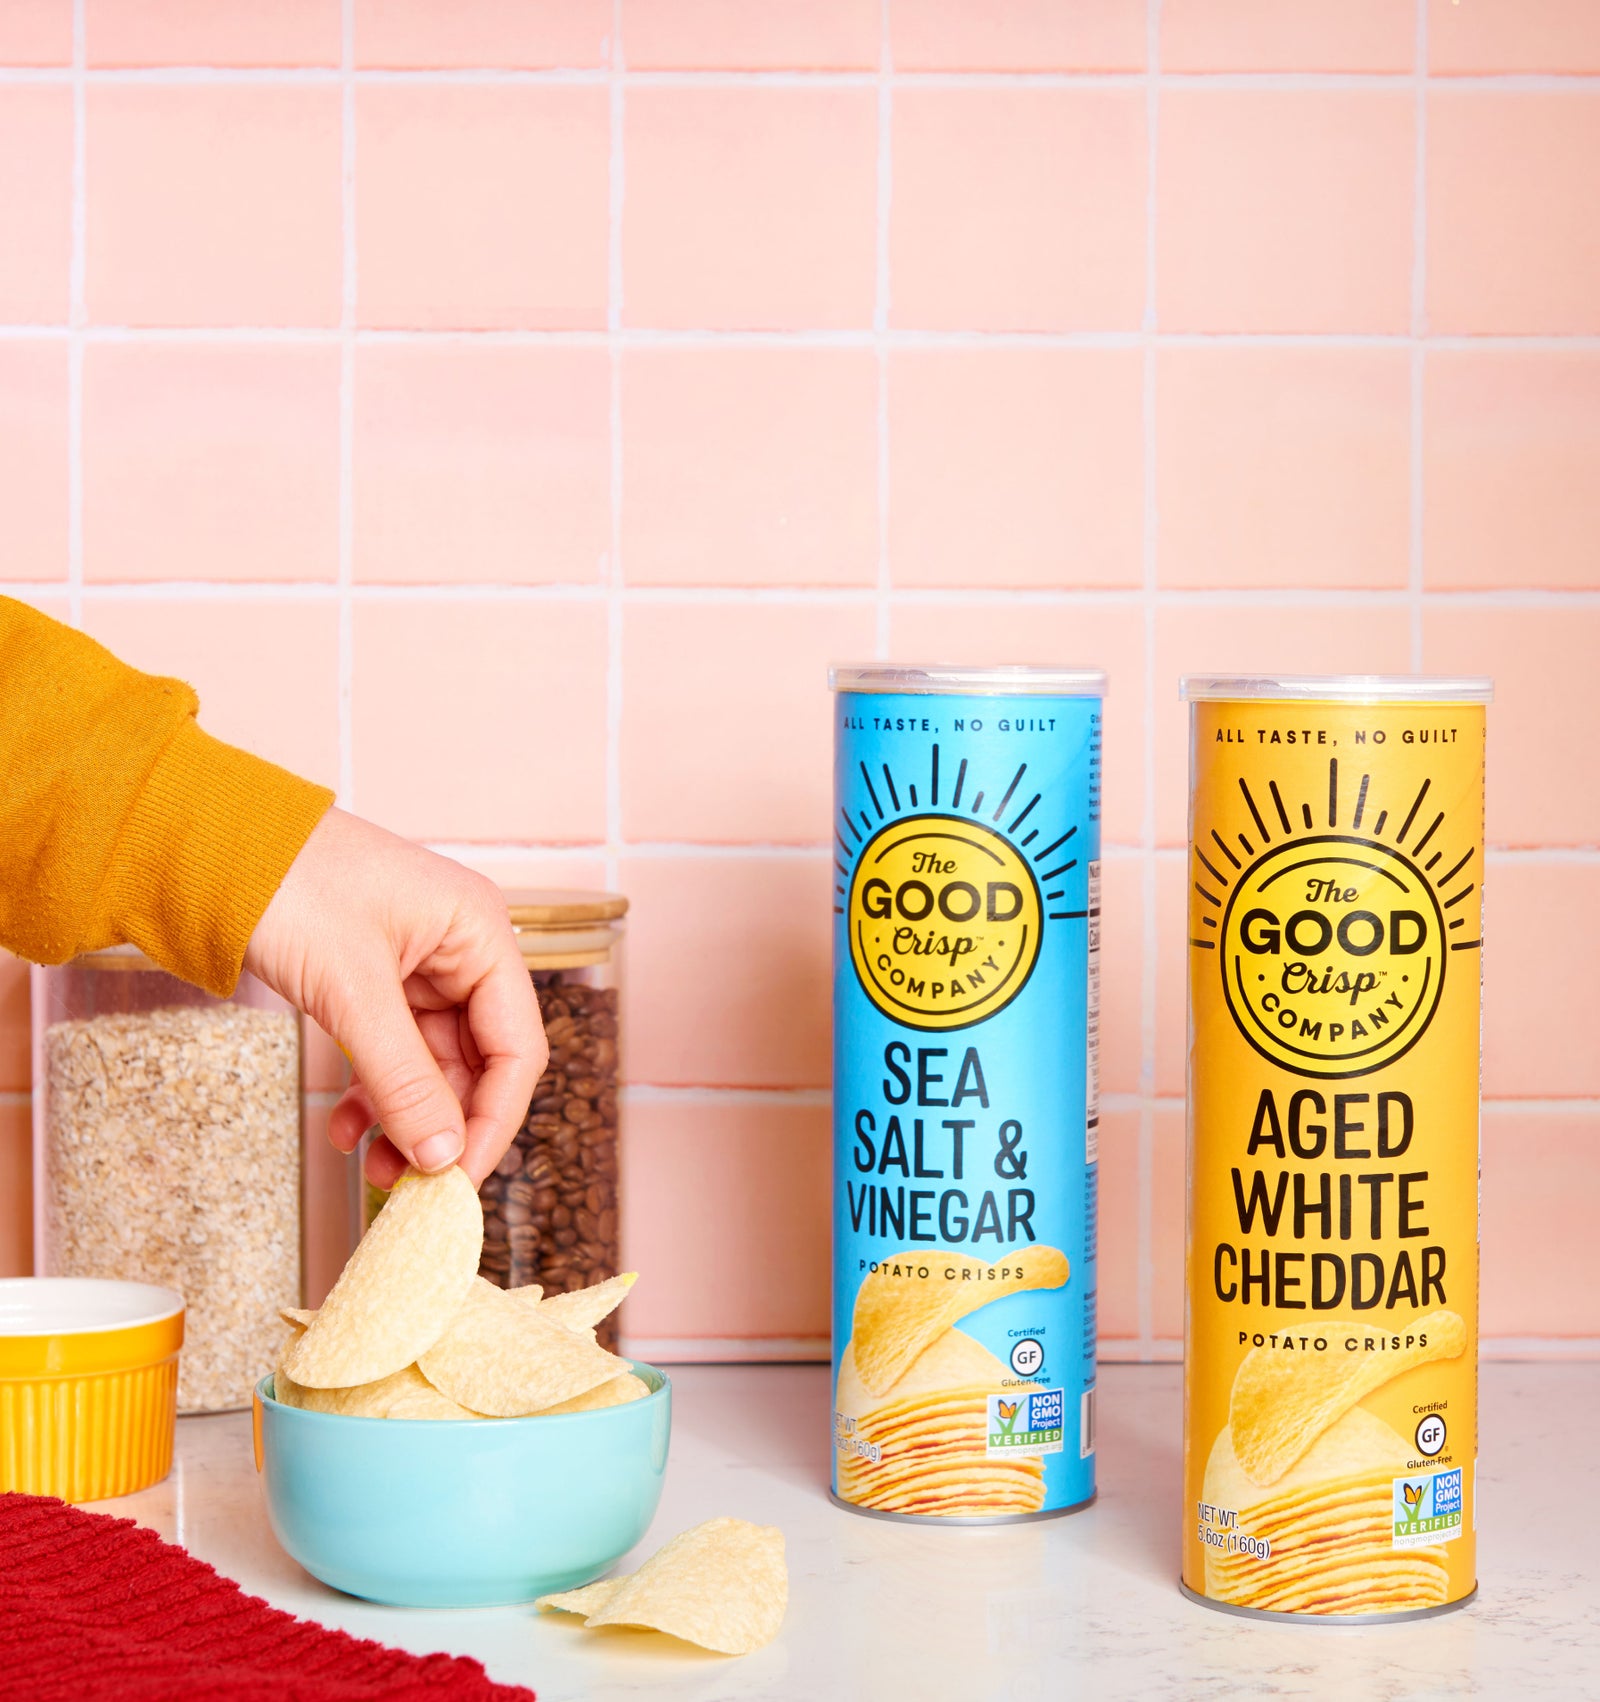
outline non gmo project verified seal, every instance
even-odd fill
[[[1458,1468],[1434,1473],[1392,1479],[1394,1531],[1393,1544],[1394,1549],[1409,1549],[1436,1545],[1455,1539],[1462,1530],[1462,1470]]]
[[[1063,1392],[1057,1388],[1027,1393],[988,1396],[988,1452],[1045,1454],[1063,1451]]]

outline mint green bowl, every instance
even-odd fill
[[[644,1536],[660,1500],[668,1454],[671,1414],[671,1383],[659,1369],[633,1365],[653,1393],[629,1404],[574,1414],[466,1421],[357,1418],[287,1407],[275,1399],[270,1375],[255,1390],[256,1454],[273,1531],[286,1552],[312,1575],[343,1593],[389,1604],[419,1607],[510,1605],[590,1581],[608,1569]]]

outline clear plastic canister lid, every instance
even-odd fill
[[[829,689],[839,692],[912,694],[916,695],[1079,696],[1100,697],[1106,694],[1106,674],[1098,669],[1038,664],[979,665],[875,663],[839,664],[829,668]]]
[[[1386,704],[1486,704],[1493,699],[1493,681],[1489,677],[1359,674],[1327,675],[1227,675],[1195,674],[1181,676],[1180,696],[1190,702],[1277,700],[1281,701]]]

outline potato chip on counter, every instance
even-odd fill
[[[674,1538],[635,1573],[538,1598],[536,1607],[584,1615],[585,1627],[624,1626],[661,1631],[714,1652],[733,1655],[753,1653],[771,1642],[780,1629],[787,1605],[788,1586],[783,1535],[778,1529],[723,1516],[704,1523]]]

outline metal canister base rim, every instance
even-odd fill
[[[837,1507],[858,1515],[890,1522],[907,1523],[919,1526],[990,1526],[1029,1523],[1053,1519],[1087,1510],[1098,1498],[1097,1490],[1081,1501],[1064,1507],[1045,1509],[1030,1514],[1000,1514],[985,1516],[945,1516],[934,1514],[913,1514],[866,1507],[848,1501],[829,1489],[829,1498]]]
[[[1408,1622],[1436,1617],[1453,1612],[1473,1602],[1478,1592],[1477,1584],[1465,1595],[1453,1601],[1422,1608],[1390,1613],[1334,1615],[1267,1610],[1218,1601],[1200,1594],[1180,1580],[1179,1589],[1188,1600],[1211,1610],[1253,1620],[1284,1623],[1313,1624],[1352,1627]]]

